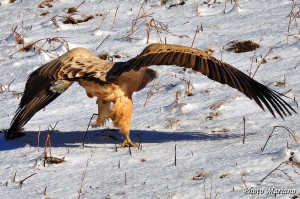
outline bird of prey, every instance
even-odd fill
[[[150,82],[157,77],[157,72],[147,67],[153,65],[175,65],[180,67],[189,68],[201,73],[211,79],[220,83],[229,85],[229,86],[238,90],[249,98],[254,100],[262,109],[267,108],[275,118],[275,112],[282,118],[296,112],[286,101],[282,99],[284,95],[261,84],[239,70],[228,64],[209,55],[204,51],[189,47],[177,45],[163,44],[150,44],[137,56],[125,62],[113,62],[101,59],[88,50],[83,48],[75,48],[35,70],[29,77],[26,84],[24,93],[10,127],[6,132],[6,138],[11,140],[24,134],[20,129],[40,110],[50,103],[71,86],[73,82],[77,81],[86,91],[88,98],[97,97],[98,111],[98,116],[93,125],[95,127],[104,125],[107,118],[112,120],[115,127],[119,128],[120,133],[124,134],[124,140],[121,144],[122,147],[129,146],[137,146],[130,140],[130,126],[132,115],[132,94],[141,90]]]

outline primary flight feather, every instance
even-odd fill
[[[114,125],[120,129],[120,132],[124,134],[124,140],[121,146],[135,146],[130,137],[130,125],[132,114],[132,94],[142,89],[150,82],[157,77],[157,73],[147,67],[153,65],[175,65],[180,67],[191,68],[196,71],[201,73],[211,79],[236,89],[245,94],[248,98],[253,99],[264,111],[264,106],[269,110],[274,117],[276,113],[282,118],[296,111],[284,100],[280,97],[285,96],[261,84],[239,70],[228,64],[209,55],[205,52],[201,50],[184,46],[165,44],[151,44],[144,49],[139,55],[125,62],[113,62],[102,60],[91,52],[83,48],[76,48],[71,50],[54,60],[42,66],[30,75],[26,84],[24,94],[6,135],[9,140],[22,135],[20,128],[26,124],[34,114],[50,103],[69,87],[75,80],[85,89],[88,97],[97,97],[98,111],[98,116],[93,126],[97,126],[104,125],[107,118],[111,118]]]

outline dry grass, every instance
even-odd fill
[[[93,157],[96,150],[91,150],[91,154],[86,163],[85,168],[82,174],[82,177],[79,190],[78,192],[78,196],[77,198],[79,199],[81,196],[83,192],[82,190],[85,177],[86,177],[88,167],[92,158]]]
[[[11,84],[16,80],[14,79],[9,83],[7,85],[3,84],[0,83],[0,94],[2,94],[7,93],[12,94],[12,95],[17,97],[17,99],[20,99],[22,97],[23,93],[24,92],[19,92],[11,90],[10,85],[11,87]]]
[[[264,145],[261,149],[262,152],[264,152],[265,147],[266,149],[267,144],[271,137],[273,137],[275,134],[274,135],[275,129],[279,128],[284,129],[285,129],[288,134],[289,137],[293,140],[295,145],[298,145],[298,143],[297,143],[300,139],[300,137],[289,128],[285,126],[274,126],[273,130],[272,131],[269,135]]]
[[[298,173],[296,174],[300,175],[299,171],[296,169],[299,169],[300,167],[298,166],[300,166],[299,162],[295,162],[292,160],[285,161],[281,163],[274,169],[270,172],[261,180],[259,181],[262,182],[270,176],[275,172],[276,172],[276,171],[281,173],[283,175],[278,175],[283,177],[283,176],[287,177],[287,179],[294,183],[295,183],[292,177],[292,176],[289,175],[287,169],[284,167],[290,166],[294,169],[294,173]]]
[[[40,52],[43,52],[47,54],[51,57],[52,56],[48,53],[47,52],[49,49],[54,51],[57,46],[62,44],[66,46],[68,51],[68,45],[66,40],[62,37],[53,37],[51,38],[45,38],[39,39],[30,43],[25,45],[25,44],[21,42],[22,45],[17,51],[10,55],[10,57],[11,57],[17,53],[24,52],[28,52],[26,51],[32,50]]]
[[[271,54],[272,50],[279,44],[282,42],[279,42],[275,44],[276,45],[270,47],[268,51],[264,56],[260,55],[260,59],[261,58],[259,62],[258,60],[258,63],[254,72],[252,76],[253,79],[254,77],[261,65],[267,63],[267,56]],[[251,76],[252,68],[252,63],[250,68],[249,75],[250,76]],[[253,64],[253,61],[252,62]]]
[[[131,32],[133,33],[139,28],[135,26],[137,26],[137,22],[143,19],[145,21],[144,25],[145,24],[147,29],[146,32],[147,39],[146,43],[148,44],[150,39],[150,35],[153,29],[156,33],[157,39],[158,39],[160,43],[164,43],[161,37],[161,33],[164,32],[168,32],[168,25],[153,18],[152,14],[148,14],[144,9],[142,5],[137,16],[133,21],[132,19],[132,25]]]
[[[49,10],[48,12],[47,10],[42,12],[38,15],[41,16],[45,16],[49,14]]]
[[[260,47],[260,45],[256,43],[249,40],[245,40],[247,41],[233,41],[227,44],[228,47],[225,49],[228,51],[232,51],[236,53],[241,53],[246,52],[253,51]]]
[[[286,40],[288,46],[289,44],[289,37],[296,38],[294,39],[300,40],[299,33],[300,33],[300,29],[298,28],[298,24],[297,19],[299,19],[300,17],[300,6],[296,4],[296,0],[293,0],[291,1],[292,3],[290,12],[288,16],[289,16],[288,26],[287,28],[288,34]],[[295,32],[293,33],[291,33],[291,32],[293,28]]]
[[[166,121],[165,127],[167,128],[171,128],[172,129],[174,125],[179,123],[181,121],[179,119],[175,118],[167,118]]]
[[[220,177],[221,179],[229,177],[229,174],[227,173],[223,173],[225,174],[221,174]]]
[[[44,8],[48,7],[49,8],[53,7],[53,3],[52,5],[53,1],[54,0],[45,0],[41,2],[38,6],[38,8]]]
[[[147,93],[145,101],[143,107],[145,107],[146,106],[148,101],[152,96],[160,91],[163,86],[160,82],[157,82],[157,79],[155,79],[152,84],[151,88],[150,89]]]
[[[223,114],[219,111],[215,111],[217,112],[212,112],[207,115],[209,116],[206,116],[205,120],[208,121],[213,119]]]
[[[69,8],[68,8],[67,12],[68,14],[72,14],[78,11],[77,10],[75,7],[71,7]]]
[[[86,22],[94,18],[94,16],[92,15],[87,15],[89,16],[84,16],[80,18],[76,18],[71,16],[65,16],[62,18],[66,19],[61,23],[68,24],[77,24]]]
[[[199,172],[199,173],[195,175],[192,179],[193,180],[205,180],[208,176],[208,174],[204,172]]]

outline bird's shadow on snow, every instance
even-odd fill
[[[141,138],[141,143],[160,143],[169,142],[192,141],[199,141],[216,140],[231,139],[241,137],[241,135],[237,134],[222,133],[218,134],[208,134],[201,132],[168,132],[148,130],[131,130],[130,137],[134,142],[139,143]],[[123,135],[119,133],[117,129],[104,129],[100,130],[96,130],[88,131],[85,142],[85,146],[88,146],[90,144],[98,144],[100,148],[102,144],[115,144],[118,146],[123,140]],[[84,140],[85,134],[85,131],[62,132],[55,131],[51,133],[51,147],[81,147]],[[11,150],[18,148],[23,147],[27,144],[29,144],[34,147],[38,146],[38,132],[26,132],[26,136],[18,138],[14,140],[5,140],[4,133],[0,133],[0,151]],[[39,142],[40,147],[44,147],[48,131],[40,131]]]

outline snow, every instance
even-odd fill
[[[131,136],[134,141],[139,142],[138,135],[142,137],[142,148],[125,148],[116,148],[123,138],[109,121],[104,128],[89,129],[85,147],[81,147],[90,116],[98,111],[94,100],[87,97],[84,90],[78,84],[74,84],[56,100],[34,116],[25,126],[27,136],[7,142],[0,133],[0,198],[79,198],[122,198],[273,198],[275,194],[267,194],[267,188],[296,190],[296,193],[284,194],[276,194],[278,198],[300,197],[300,160],[300,151],[298,140],[293,139],[284,128],[278,128],[268,142],[264,152],[260,151],[275,126],[284,126],[299,136],[299,115],[295,114],[282,120],[273,118],[269,112],[262,111],[256,104],[234,89],[210,80],[206,77],[188,70],[184,72],[180,68],[164,66],[152,66],[160,75],[155,84],[157,89],[144,106],[145,99],[153,83],[134,95],[134,109],[131,128]],[[71,0],[49,1],[52,7],[39,8],[39,0],[10,2],[2,0],[0,8],[0,57],[1,91],[0,127],[7,130],[18,106],[28,75],[43,64],[64,53],[69,48],[84,47],[98,54],[105,52],[122,56],[115,61],[123,61],[135,56],[147,45],[146,27],[145,18],[137,20],[134,33],[130,35],[133,20],[137,18],[141,5],[146,13],[151,15],[147,20],[153,19],[167,25],[169,31],[162,31],[159,38],[153,28],[150,33],[150,42],[162,42],[191,46],[197,25],[204,28],[196,35],[193,47],[205,50],[209,48],[214,49],[213,56],[229,63],[248,74],[254,52],[236,53],[225,51],[226,44],[235,40],[249,40],[260,43],[261,47],[256,50],[256,58],[259,59],[267,54],[269,48],[280,42],[267,57],[267,63],[261,65],[254,78],[260,82],[291,98],[299,99],[300,87],[299,70],[300,42],[298,36],[299,29],[294,20],[288,33],[289,14],[292,7],[292,1],[288,0],[238,0],[239,7],[235,7],[227,0],[224,14],[225,0],[207,1],[212,5],[205,4],[203,0],[187,0],[184,5],[169,6],[180,2],[170,0],[164,6],[158,0],[138,1],[125,1],[91,0],[86,2]],[[51,135],[51,154],[55,157],[64,158],[65,162],[58,164],[44,164],[44,148],[49,126],[57,124]],[[15,28],[24,37],[25,45],[43,38],[57,38],[64,42],[43,40],[35,45],[41,49],[31,49],[26,52],[17,52],[23,45],[16,43],[16,35],[11,31]],[[62,24],[67,15],[67,8],[79,6],[75,17],[94,15],[95,18],[83,23],[75,24]],[[185,95],[186,81],[192,82],[192,96]],[[263,194],[245,194],[246,188],[260,190],[265,190]],[[284,98],[298,111],[297,105],[292,99]],[[244,130],[243,118],[245,118],[246,143],[242,143]],[[274,86],[274,83],[283,81],[285,76],[286,82],[285,86]],[[272,171],[282,163],[291,159],[295,164],[282,164],[277,170]],[[254,60],[252,74],[258,65]],[[44,16],[39,15],[45,11],[50,12]],[[176,102],[176,91],[180,93]],[[82,193],[78,194],[82,182]],[[41,132],[38,145],[39,127]],[[28,177],[20,187],[20,182]],[[175,164],[175,145],[176,147],[176,167]],[[103,40],[102,46],[96,49]]]

